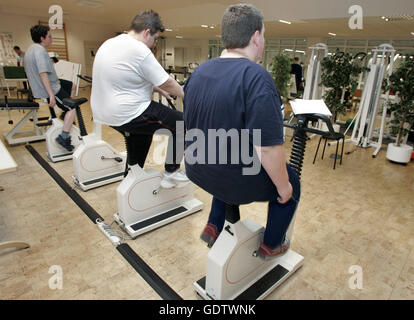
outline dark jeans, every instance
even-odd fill
[[[263,242],[272,248],[279,246],[283,241],[286,233],[297,207],[300,196],[300,181],[295,171],[287,165],[289,180],[293,189],[293,193],[292,198],[287,202],[281,205],[277,200],[278,194],[276,194],[269,200],[267,222]],[[216,226],[219,232],[223,229],[225,218],[225,202],[213,197],[210,215],[209,216],[208,222]]]
[[[180,163],[183,158],[184,152],[184,131],[183,116],[182,112],[170,108],[160,103],[152,101],[146,110],[139,116],[128,123],[121,126],[112,127],[121,133],[128,132],[133,136],[129,138],[129,148],[128,153],[129,163],[137,164],[143,169],[145,161],[152,142],[153,134],[160,129],[165,129],[168,131],[158,132],[162,134],[169,134],[169,138],[167,152],[167,157],[164,169],[168,172],[174,172],[180,167]],[[176,125],[180,120],[181,126]]]

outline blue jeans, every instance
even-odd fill
[[[275,248],[282,244],[288,228],[298,205],[300,197],[300,181],[295,171],[287,164],[287,169],[290,183],[291,183],[293,190],[292,198],[287,202],[281,205],[277,200],[277,189],[273,196],[269,199],[267,221],[263,242],[271,248]],[[219,232],[221,232],[224,226],[225,218],[225,203],[214,196],[213,198],[208,222],[216,226]]]

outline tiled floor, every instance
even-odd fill
[[[391,163],[385,159],[385,151],[381,151],[375,160],[371,156],[373,149],[359,149],[344,157],[343,165],[333,170],[333,159],[326,157],[312,165],[317,139],[308,142],[302,177],[302,196],[296,219],[292,248],[305,257],[304,266],[266,298],[273,299],[414,299],[414,162],[404,166]],[[0,184],[5,190],[0,192],[0,241],[23,240],[32,244],[29,249],[17,251],[7,250],[0,251],[0,299],[161,299],[158,295],[123,258],[109,241],[35,160],[23,145],[7,147],[18,165],[17,171],[0,175]],[[195,195],[206,205],[202,211],[127,242],[141,258],[184,299],[198,299],[191,284],[204,275],[208,249],[198,238],[207,219],[212,196],[196,187]],[[85,192],[75,189],[108,223],[117,209],[116,190],[119,182]],[[241,207],[241,216],[250,218],[262,224],[266,222],[266,203],[257,203]],[[103,127],[103,139],[122,152],[125,148],[121,135],[110,128]],[[73,164],[69,161],[49,164],[72,186]],[[60,266],[63,278],[62,290],[50,290],[49,283],[55,274],[48,271],[53,266]],[[350,289],[351,266],[360,266],[362,271],[362,289]],[[0,111],[1,134],[5,133],[10,129],[7,112]],[[86,105],[83,109],[88,131],[92,130],[90,106]],[[31,144],[44,158],[46,150],[45,142]],[[155,165],[150,152],[147,166],[161,170],[163,166]],[[15,122],[24,115],[12,110],[11,117]],[[80,95],[89,97],[89,89],[83,89]],[[41,107],[41,114],[48,115],[47,107]],[[346,144],[346,151],[354,148],[353,144]],[[334,153],[334,147],[329,147],[326,154]],[[288,141],[286,146],[288,154],[292,145]]]

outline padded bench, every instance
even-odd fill
[[[23,110],[29,112],[4,136],[9,144],[12,145],[34,141],[45,140],[45,129],[38,126],[38,120],[37,113],[40,105],[36,102],[23,99],[7,99],[5,96],[5,99],[0,99],[0,110],[5,110],[8,112],[12,110]],[[20,132],[18,131],[29,119],[33,119],[33,130]],[[25,136],[17,138],[17,136],[20,136],[23,135]]]

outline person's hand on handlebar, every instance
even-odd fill
[[[158,87],[154,87],[154,91],[158,92],[167,99],[171,101],[175,100],[170,96],[168,92]]]
[[[289,201],[292,196],[293,192],[293,190],[292,186],[289,182],[286,188],[278,188],[279,197],[277,199],[278,202],[282,204],[283,204]]]

